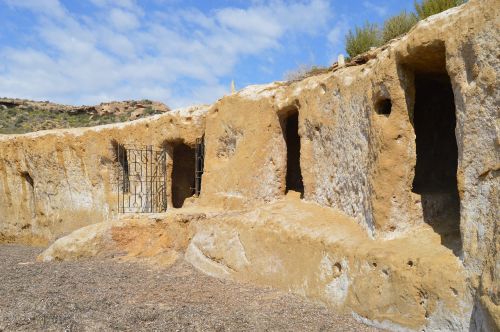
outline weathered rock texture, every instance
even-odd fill
[[[0,239],[10,241],[24,241],[34,243],[45,243],[71,231],[87,225],[112,219],[117,214],[117,175],[120,165],[117,160],[115,142],[144,145],[162,146],[171,142],[183,142],[194,145],[196,138],[202,135],[204,120],[201,115],[205,112],[205,107],[193,107],[126,123],[109,125],[92,128],[47,131],[16,136],[12,135],[0,135],[0,209]],[[170,173],[172,163],[170,158],[168,162]]]
[[[271,285],[309,296],[355,313],[360,319],[397,329],[428,330],[496,330],[500,329],[499,258],[500,137],[498,76],[500,72],[500,0],[471,0],[466,4],[419,22],[407,35],[365,56],[366,63],[337,69],[296,82],[249,87],[206,108],[173,112],[129,124],[0,137],[0,237],[9,241],[47,242],[87,224],[110,220],[116,217],[116,187],[112,184],[119,167],[111,145],[135,143],[165,147],[171,156],[182,141],[192,148],[196,139],[204,136],[206,151],[201,196],[173,203],[169,189],[169,208],[184,206],[188,230],[178,231],[179,237],[187,240],[173,250],[184,252],[191,264],[212,275]],[[70,250],[80,238],[86,246],[85,229],[59,240],[44,254],[46,259],[74,257]],[[99,225],[89,231],[109,235],[114,226]],[[182,174],[190,165],[177,170],[169,158],[169,175]],[[159,224],[170,225],[171,210]],[[202,219],[193,216],[212,210]],[[176,183],[185,189],[188,183]],[[168,235],[173,230],[165,225]]]

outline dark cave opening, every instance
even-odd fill
[[[287,113],[285,117],[283,117],[282,122],[283,134],[286,142],[287,154],[286,190],[286,192],[292,190],[300,193],[302,198],[304,192],[304,188],[300,163],[300,136],[298,132],[299,126],[299,113],[296,108]]]
[[[172,203],[174,208],[180,208],[183,206],[185,199],[193,195],[195,176],[195,149],[183,143],[178,143],[173,148],[173,166],[171,179],[172,191]]]
[[[375,108],[377,114],[386,116],[387,117],[391,114],[392,108],[392,102],[391,100],[386,98],[381,100],[376,103]]]
[[[130,193],[130,171],[127,150],[124,145],[119,143],[115,140],[112,140],[111,143],[114,155],[120,166],[120,170],[119,181],[121,184],[123,189],[123,193]]]
[[[454,97],[450,79],[446,72],[423,73],[415,72],[415,103],[413,115],[413,120],[416,137],[416,151],[417,157],[413,187],[413,191],[421,195],[424,220],[441,236],[442,244],[453,250],[456,255],[460,255],[462,245],[460,234],[460,201],[457,184],[458,149],[455,134],[456,119]]]

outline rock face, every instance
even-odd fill
[[[252,86],[222,99],[210,106],[172,112],[119,125],[0,137],[0,238],[6,241],[48,242],[83,226],[116,218],[118,202],[116,175],[123,165],[112,146],[130,144],[150,145],[167,150],[167,214],[163,217],[167,225],[174,206],[187,214],[213,211],[201,219],[186,217],[189,229],[186,243],[175,248],[194,265],[209,274],[279,287],[321,300],[333,306],[351,311],[360,319],[394,329],[487,331],[500,329],[499,288],[499,200],[500,140],[498,76],[500,72],[499,42],[500,38],[500,0],[475,0],[422,21],[406,35],[342,68],[294,82],[278,82],[262,86]],[[186,198],[194,171],[193,146],[202,136],[206,146],[200,197]],[[85,240],[79,232],[57,241],[44,257],[55,257],[51,252],[69,253],[78,239]],[[99,234],[108,234],[110,225],[93,226]]]
[[[126,218],[106,223],[99,223],[80,228],[69,235],[61,238],[54,242],[38,259],[42,261],[63,260],[74,260],[98,256],[117,257],[122,260],[130,260],[139,258],[148,260],[152,263],[163,266],[172,265],[186,247],[189,239],[187,223],[174,217],[160,223],[154,218],[142,219]]]
[[[149,146],[161,146],[167,142],[184,142],[192,145],[203,131],[205,107],[192,107],[121,124],[115,124],[89,128],[46,131],[22,135],[0,135],[0,196],[0,239],[10,241],[24,241],[34,243],[46,243],[68,232],[93,223],[109,220],[116,216],[118,203],[117,189],[119,185],[117,177],[120,165],[117,159],[116,142]],[[171,159],[168,166],[171,173]],[[171,193],[167,192],[168,198],[171,199]]]

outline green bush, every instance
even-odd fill
[[[414,5],[419,19],[424,19],[432,15],[439,13],[448,9],[465,3],[465,0],[424,0],[419,4],[416,0]]]
[[[11,116],[15,116],[17,114],[16,109],[17,108],[9,108],[7,112],[8,115]]]
[[[408,13],[404,11],[399,14],[399,15],[389,18],[384,24],[382,35],[383,42],[386,43],[392,39],[400,36],[408,32],[418,21],[417,16],[413,13]]]
[[[23,114],[19,115],[18,115],[15,121],[14,126],[16,127],[20,127],[23,123],[27,121],[29,119]]]
[[[378,25],[367,22],[363,27],[356,27],[354,33],[351,29],[346,36],[346,50],[350,58],[352,58],[367,51],[372,47],[377,47],[381,45],[381,41],[380,30]]]

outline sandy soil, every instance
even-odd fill
[[[172,331],[376,331],[376,329],[362,325],[349,316],[337,314],[324,306],[284,292],[212,278],[197,271],[186,262],[180,260],[172,267],[161,269],[138,263],[125,263],[107,259],[98,259],[73,262],[38,263],[35,259],[42,249],[15,245],[0,245],[0,331],[24,330],[67,331],[126,330],[130,331],[149,330]]]

